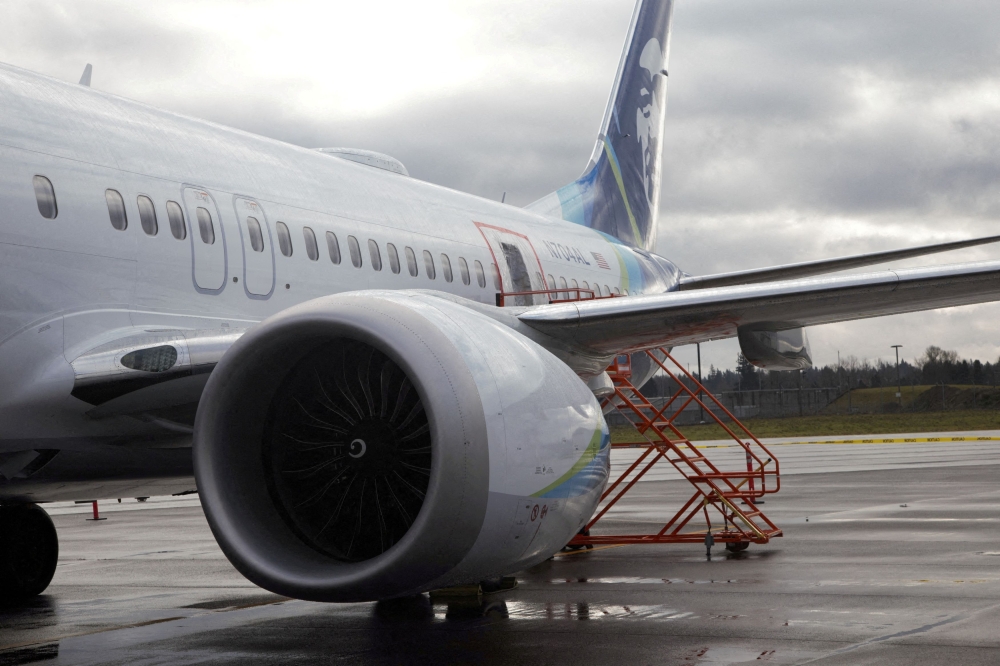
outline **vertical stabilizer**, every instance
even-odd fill
[[[594,151],[587,169],[579,179],[531,204],[526,208],[590,227],[615,237],[631,246],[652,249],[655,242],[657,212],[659,203],[662,128],[664,119],[670,20],[674,0],[638,0],[612,92]]]
[[[91,87],[92,71],[92,65],[89,63],[87,63],[80,79],[79,84],[84,86]]]

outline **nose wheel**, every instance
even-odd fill
[[[58,540],[54,524],[46,512],[34,504],[0,506],[0,599],[16,603],[38,595],[47,588],[55,572],[58,556]]]

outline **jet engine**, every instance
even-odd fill
[[[608,478],[609,433],[599,406],[584,381],[543,347],[485,315],[427,292],[366,291],[321,298],[283,311],[247,333],[221,359],[204,390],[195,423],[194,462],[200,496],[209,523],[225,555],[250,581],[279,594],[316,601],[357,601],[390,598],[505,575],[542,561],[565,545],[591,516]]]

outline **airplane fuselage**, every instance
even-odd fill
[[[154,419],[96,413],[94,399],[80,400],[80,358],[119,339],[215,330],[232,336],[295,304],[329,294],[367,289],[431,289],[490,305],[497,303],[497,294],[563,288],[562,297],[576,297],[573,287],[604,296],[668,291],[675,286],[680,271],[664,259],[631,248],[594,230],[380,169],[186,117],[7,66],[0,66],[0,319],[0,453],[57,450],[75,470],[91,467],[94,480],[107,476],[104,467],[115,467],[123,478],[170,478],[176,481],[161,491],[190,486],[184,459],[191,435],[170,416]],[[36,175],[52,186],[56,217],[47,220],[39,206]],[[559,294],[505,297],[505,305],[530,305]],[[94,493],[109,497],[126,490],[92,487]],[[57,497],[77,497],[80,491],[68,487]]]

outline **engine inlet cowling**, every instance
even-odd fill
[[[591,390],[564,362],[510,326],[459,301],[426,292],[399,293],[372,290],[321,298],[286,310],[247,332],[223,357],[206,383],[195,423],[193,456],[199,493],[208,523],[227,558],[251,581],[278,594],[316,601],[363,601],[402,596],[507,575],[543,561],[565,545],[593,513],[608,478],[609,429]]]
[[[355,601],[385,598],[418,592],[454,569],[466,557],[483,528],[489,492],[489,448],[482,402],[473,376],[453,342],[416,309],[390,299],[343,296],[326,297],[284,311],[247,333],[226,353],[207,382],[196,417],[193,454],[198,489],[208,522],[226,556],[250,581],[279,594],[317,601]]]
[[[330,341],[305,356],[279,387],[269,414],[262,449],[270,494],[287,525],[309,546],[342,562],[359,562],[378,556],[398,542],[413,524],[423,504],[431,474],[432,450],[428,417],[415,386],[393,360],[367,343],[343,338]]]

